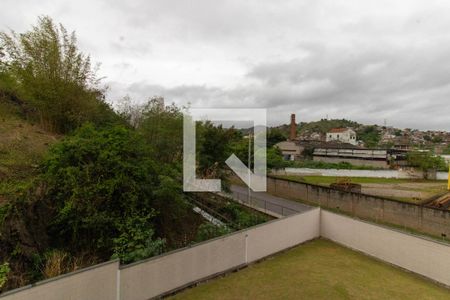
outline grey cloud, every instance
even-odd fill
[[[419,0],[397,1],[285,1],[281,2],[253,0],[249,1],[211,1],[207,0],[191,1],[93,1],[81,0],[77,2],[63,1],[20,2],[4,0],[0,14],[0,27],[8,26],[19,31],[29,28],[39,14],[48,14],[71,30],[76,29],[82,49],[92,54],[94,60],[103,62],[101,75],[107,77],[111,87],[108,97],[113,101],[127,94],[140,102],[153,95],[163,95],[170,102],[201,107],[268,107],[272,124],[287,122],[290,112],[298,112],[300,120],[312,120],[325,117],[349,118],[368,123],[382,123],[386,117],[393,126],[450,129],[448,97],[450,93],[450,32],[449,5],[444,2],[425,3]],[[6,13],[15,7],[17,14]]]

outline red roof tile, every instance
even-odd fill
[[[344,132],[350,129],[346,128],[334,128],[332,129],[328,132],[333,133],[339,133]]]

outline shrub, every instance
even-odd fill
[[[51,148],[48,156],[43,163],[41,169],[43,173],[41,177],[46,186],[46,197],[51,198],[55,209],[55,215],[49,226],[50,234],[58,246],[70,246],[74,249],[83,249],[90,248],[94,251],[108,251],[113,248],[113,239],[122,233],[122,224],[129,222],[129,218],[136,218],[152,214],[152,205],[155,187],[159,184],[154,162],[148,158],[146,147],[141,138],[134,132],[121,126],[117,126],[107,129],[97,130],[91,125],[85,125],[74,134]]]
[[[233,231],[229,228],[225,226],[217,226],[211,223],[207,222],[199,226],[195,240],[196,242],[200,242],[215,238],[229,233]]]
[[[71,257],[69,253],[62,251],[58,250],[54,250],[49,252],[45,256],[45,263],[44,267],[42,271],[44,278],[49,278],[57,276],[74,270],[70,268],[70,263]]]
[[[431,175],[430,172],[434,172],[438,170],[447,171],[448,166],[443,158],[438,156],[433,155],[430,151],[426,151],[422,152],[418,151],[413,151],[408,153],[407,158],[409,165],[418,169],[424,172],[424,178],[427,179]]]
[[[9,264],[6,262],[0,265],[0,288],[2,288],[5,284],[8,278],[8,274],[10,271]]]
[[[151,217],[154,215],[148,215],[139,217],[129,218],[122,224],[118,227],[121,233],[118,237],[113,239],[114,247],[114,254],[111,258],[119,258],[122,263],[129,263],[137,261],[162,253],[165,242],[163,239],[152,240],[154,233],[152,228]]]

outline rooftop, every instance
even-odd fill
[[[449,291],[444,288],[413,274],[387,264],[324,239],[317,239],[294,248],[237,272],[184,291],[179,294],[175,295],[174,299],[449,299]]]
[[[350,130],[352,129],[346,128],[333,128],[328,132],[331,133],[340,133],[345,132]]]

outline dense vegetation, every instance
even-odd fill
[[[450,155],[450,145],[449,145],[443,150],[443,154],[446,155]]]
[[[381,140],[381,135],[379,131],[376,126],[365,126],[357,130],[357,135],[359,140],[363,141],[365,146],[369,148],[375,148],[379,146],[380,138]]]
[[[409,152],[407,158],[409,165],[423,171],[425,179],[428,179],[431,175],[437,171],[448,171],[448,166],[444,159],[439,156],[435,156],[432,152],[428,151],[413,151]]]
[[[46,17],[41,17],[35,27],[22,34],[0,33],[0,135],[3,139],[0,150],[0,291],[57,275],[113,258],[118,258],[125,264],[214,236],[238,229],[232,226],[214,227],[192,211],[193,205],[190,199],[182,190],[182,110],[174,105],[162,107],[152,100],[143,105],[135,106],[128,97],[115,112],[105,100],[104,88],[97,77],[89,57],[78,50],[75,35]],[[226,183],[225,161],[235,146],[246,142],[237,130],[200,122],[197,126],[198,174],[204,177],[220,178]],[[234,223],[249,226],[265,220],[251,217],[251,213],[237,206],[227,205],[222,212]]]
[[[306,123],[303,122],[298,125],[300,133],[307,132],[315,132],[324,134],[328,132],[333,128],[346,128],[348,127],[353,128],[357,128],[361,126],[362,125],[356,122],[344,119],[330,119],[332,120],[324,119],[320,119],[322,120],[318,121]]]
[[[99,85],[99,80],[96,75],[95,70],[91,65],[90,57],[79,51],[76,44],[77,40],[74,33],[69,34],[62,25],[58,26],[48,17],[40,17],[37,25],[27,32],[21,34],[11,33],[0,33],[1,53],[0,59],[1,80],[0,86],[4,92],[13,94],[25,107],[26,114],[29,119],[39,123],[41,127],[55,132],[66,133],[76,128],[87,121],[94,121],[99,124],[104,124],[115,120],[115,115],[104,100],[103,88]]]

